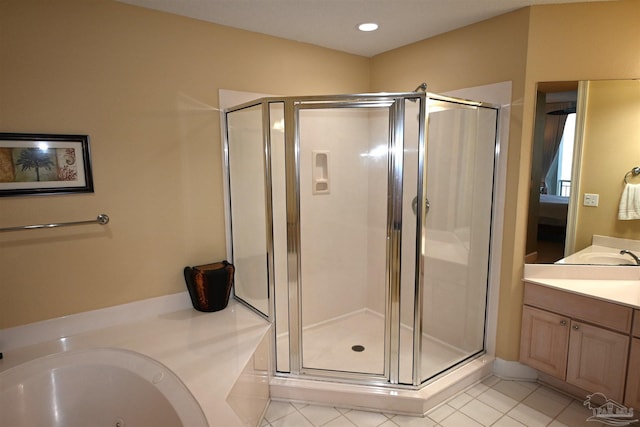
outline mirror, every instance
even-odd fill
[[[619,210],[624,207],[623,196],[625,201],[637,191],[640,198],[640,175],[634,173],[634,168],[640,166],[640,80],[603,80],[576,82],[544,82],[538,83],[534,127],[526,255],[525,263],[559,263],[582,264],[632,265],[637,263],[631,255],[619,253],[621,249],[628,249],[640,255],[640,219],[619,219]],[[635,218],[635,212],[631,208],[630,217]]]

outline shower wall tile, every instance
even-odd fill
[[[315,324],[366,307],[367,292],[371,292],[375,287],[367,283],[368,219],[368,178],[365,160],[360,155],[368,151],[368,123],[365,116],[361,111],[341,109],[338,113],[333,110],[304,110],[300,112],[300,197],[302,293],[302,308],[303,326]],[[329,152],[328,174],[330,182],[330,192],[326,194],[312,194],[313,151]]]

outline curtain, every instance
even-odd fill
[[[545,180],[545,186],[554,189],[558,183],[554,182],[546,183],[546,178],[557,155],[563,133],[566,120],[568,114],[547,114],[550,112],[568,109],[574,105],[570,102],[563,102],[561,103],[550,103],[546,105],[546,109],[544,135],[543,158],[542,163],[542,176]]]

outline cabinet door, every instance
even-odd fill
[[[563,380],[565,379],[569,333],[569,319],[559,315],[527,306],[524,306],[523,312],[520,357],[520,361],[538,370]]]
[[[592,392],[601,392],[611,399],[621,403],[623,396],[627,363],[627,357],[629,345],[629,337],[621,334],[578,322],[572,320],[571,327],[567,372],[567,382]]]
[[[627,382],[625,398],[625,405],[629,407],[640,408],[640,338],[632,338],[631,349],[629,357],[629,365],[627,377]]]

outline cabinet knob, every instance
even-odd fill
[[[573,325],[573,329],[575,330],[579,330],[579,325],[575,324],[577,325]]]
[[[567,325],[567,321],[565,320],[561,320],[560,323],[561,326],[565,326]]]

